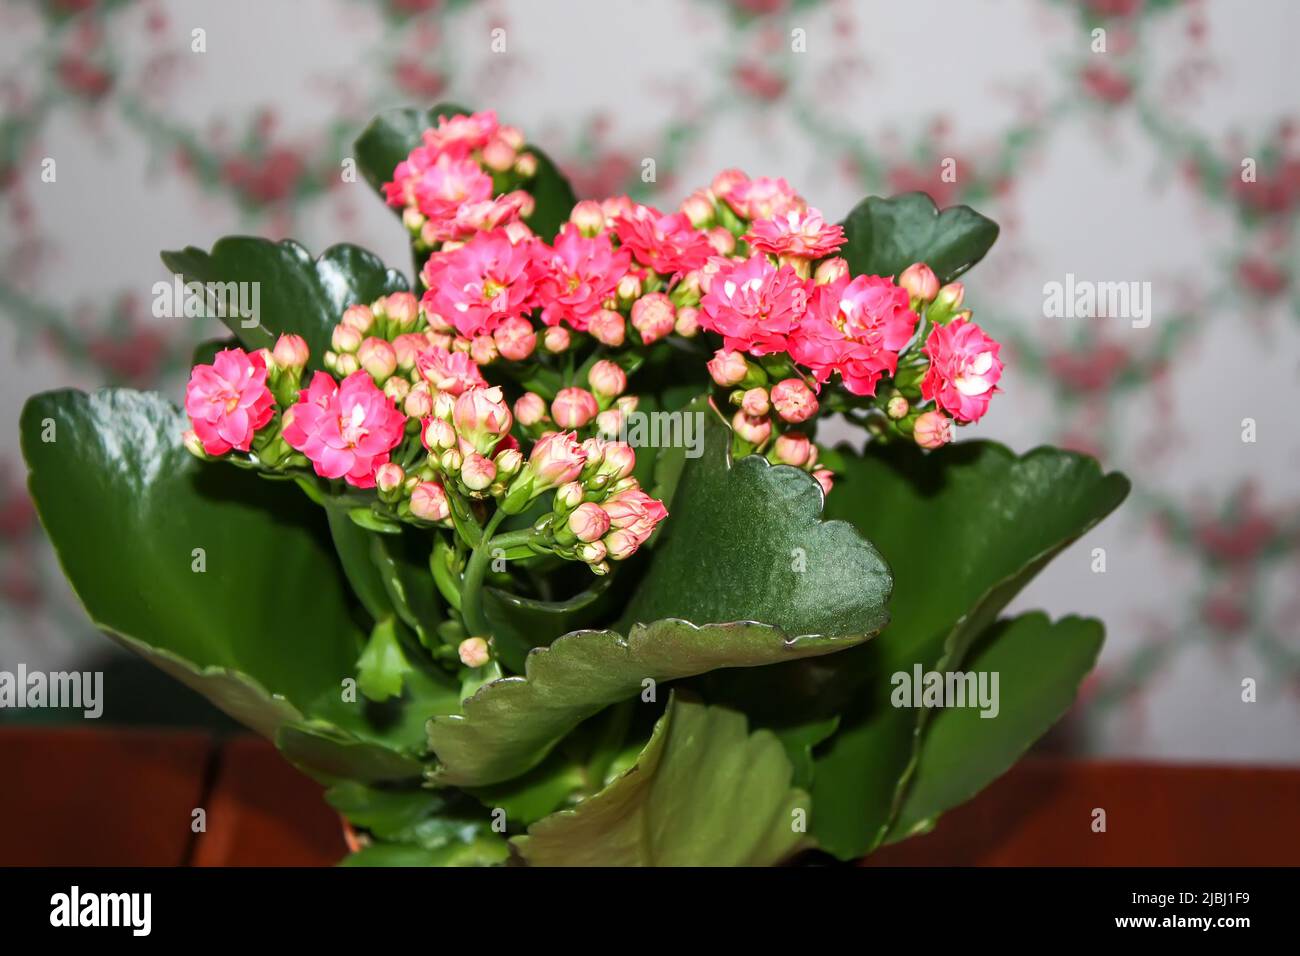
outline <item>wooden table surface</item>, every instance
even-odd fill
[[[0,728],[0,866],[330,865],[346,853],[337,817],[322,800],[320,787],[286,763],[268,743],[256,737],[217,738],[201,733],[111,729]],[[872,855],[868,865],[1300,865],[1300,768],[1178,766],[1029,757],[971,802],[945,816],[935,831]],[[1106,809],[1106,833],[1092,831],[1094,808]],[[205,831],[193,831],[196,809],[205,811]]]

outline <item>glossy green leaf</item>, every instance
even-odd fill
[[[568,599],[561,601],[544,601],[524,597],[491,587],[485,588],[483,596],[484,612],[492,631],[495,650],[506,667],[518,673],[524,669],[526,655],[535,647],[549,645],[554,639],[568,632],[593,625],[610,616],[616,595],[611,589],[614,575],[593,578],[589,587]]]
[[[369,640],[357,663],[358,685],[366,697],[377,702],[401,695],[404,679],[413,670],[402,650],[397,629],[403,626],[390,616],[376,623]]]
[[[209,698],[232,716],[269,735],[352,674],[357,644],[342,581],[317,510],[291,484],[263,481],[247,471],[196,461],[182,446],[179,438],[188,424],[184,413],[157,395],[109,389],[90,395],[68,390],[37,395],[23,409],[21,428],[32,496],[64,571],[94,622]]]
[[[237,236],[219,239],[210,252],[194,247],[161,253],[163,263],[187,282],[214,283],[257,283],[257,324],[247,327],[238,315],[220,318],[247,349],[272,348],[281,333],[293,333],[303,336],[310,348],[309,369],[321,369],[324,353],[329,349],[332,330],[349,304],[369,303],[382,295],[408,288],[405,277],[384,265],[375,255],[355,245],[333,245],[314,261],[306,248],[291,240],[276,242],[255,237]]]
[[[469,109],[453,104],[440,104],[427,111],[408,107],[388,110],[375,117],[354,144],[358,165],[366,179],[378,192],[383,184],[392,180],[395,168],[422,140],[421,135],[424,130],[437,125],[439,117],[471,113]],[[568,217],[576,201],[572,188],[550,158],[534,144],[528,144],[525,149],[535,154],[538,161],[537,173],[527,186],[535,201],[534,213],[525,221],[543,238],[550,240]]]
[[[451,843],[432,849],[415,844],[375,843],[349,855],[339,865],[345,867],[460,867],[503,865],[509,858],[509,848],[504,838],[489,832],[464,843]]]
[[[889,839],[902,839],[916,830],[928,826],[939,814],[968,800],[1008,769],[1070,708],[1084,678],[1095,664],[1104,637],[1101,622],[1070,616],[1054,623],[1041,611],[998,622],[981,635],[960,667],[963,671],[998,675],[997,715],[984,718],[976,707],[950,708],[933,712],[926,724],[915,770]]]
[[[598,793],[572,809],[559,811],[528,828],[528,834],[512,841],[526,863],[542,866],[757,866],[779,863],[807,843],[800,824],[808,818],[809,794],[791,786],[792,769],[780,742],[766,730],[750,734],[743,714],[674,696],[635,765]]]
[[[823,493],[818,483],[807,473],[789,466],[774,466],[758,455],[731,462],[730,431],[715,413],[692,407],[703,427],[702,453],[696,458],[685,458],[649,568],[623,616],[623,624],[679,618],[701,624],[737,621],[761,621],[793,635],[814,634],[866,638],[879,631],[889,618],[884,608],[891,589],[889,572],[873,544],[846,521],[822,521]]]
[[[955,279],[984,257],[998,236],[998,224],[963,205],[939,210],[929,196],[919,191],[888,198],[870,196],[854,207],[843,223],[847,240],[840,253],[847,261],[852,275],[867,274],[895,276],[914,262],[926,262],[944,283]]]
[[[1116,508],[1128,492],[1129,483],[1121,474],[1103,474],[1093,458],[1043,447],[1018,458],[1003,446],[988,442],[961,442],[927,455],[911,445],[871,446],[864,456],[849,455],[828,502],[828,514],[852,521],[884,554],[893,574],[892,622],[876,640],[836,661],[862,691],[854,695],[838,732],[818,752],[812,789],[817,806],[812,829],[823,847],[845,858],[858,856],[879,843],[891,825],[910,771],[920,729],[914,712],[890,706],[891,675],[919,664],[927,671],[959,668],[971,641],[991,624],[1009,601],[1053,556]]]
[[[501,864],[508,858],[509,850],[504,838],[492,830],[489,811],[460,794],[409,787],[375,787],[349,782],[329,788],[326,800],[355,826],[366,830],[375,842],[344,860],[345,866],[472,866]]]
[[[754,623],[717,624],[697,627],[685,621],[663,620],[647,625],[634,625],[626,638],[615,631],[579,631],[561,637],[547,648],[536,648],[527,658],[525,676],[504,678],[488,683],[463,703],[463,713],[434,718],[428,725],[430,748],[438,759],[430,780],[438,785],[483,786],[511,779],[537,765],[565,735],[582,721],[611,704],[640,695],[647,679],[659,684],[723,667],[749,667],[834,652],[861,642],[867,635],[789,637],[773,626]]]

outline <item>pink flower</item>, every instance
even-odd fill
[[[429,218],[421,228],[421,238],[430,245],[456,240],[464,240],[472,237],[475,232],[489,231],[502,227],[513,226],[521,216],[530,216],[535,206],[535,201],[531,195],[521,190],[516,190],[496,198],[465,202],[444,218]]]
[[[686,215],[679,213],[666,215],[648,206],[638,206],[631,214],[620,216],[614,226],[620,243],[629,249],[638,262],[660,274],[669,275],[684,273],[700,268],[714,252],[706,235],[693,227]]]
[[[615,292],[619,282],[627,272],[631,262],[631,253],[625,248],[615,249],[608,234],[585,237],[576,226],[567,223],[561,230],[552,248],[535,258],[537,300],[541,305],[543,322],[553,326],[563,320],[577,331],[586,331],[589,320]]]
[[[363,370],[350,375],[338,386],[328,374],[317,371],[309,388],[300,394],[300,400],[285,414],[283,435],[287,443],[312,461],[317,474],[330,479],[345,478],[348,483],[361,488],[374,487],[374,469],[388,461],[390,451],[402,440],[406,418]]]
[[[267,424],[274,412],[272,395],[266,384],[268,370],[262,354],[249,355],[239,348],[218,352],[211,365],[198,365],[193,368],[186,392],[185,408],[197,436],[207,455],[222,455],[233,449],[248,451],[256,431]]]
[[[428,288],[422,300],[424,307],[452,325],[462,335],[468,337],[492,333],[505,319],[522,315],[531,309],[534,284],[530,267],[532,256],[531,242],[512,243],[503,230],[478,233],[466,244],[453,250],[434,253],[423,268],[422,277]]]
[[[532,449],[522,474],[533,481],[532,490],[533,495],[574,480],[581,474],[587,456],[573,432],[551,432],[539,439]]]
[[[793,423],[797,423],[805,421],[817,413],[819,405],[816,397],[810,388],[800,379],[790,378],[777,383],[771,390],[771,400],[782,420]]]
[[[942,446],[952,440],[952,420],[940,412],[932,410],[919,415],[914,423],[913,438],[921,448],[934,449]]]
[[[495,111],[488,110],[467,115],[440,116],[437,128],[425,129],[422,135],[423,141],[427,148],[438,153],[448,153],[461,157],[482,149],[501,131],[510,129],[500,126]]]
[[[478,366],[466,352],[452,352],[440,347],[429,347],[418,353],[415,359],[415,365],[423,379],[436,391],[459,395],[470,388],[483,387],[487,384]]]
[[[772,219],[762,219],[752,222],[747,240],[754,249],[776,256],[803,259],[818,259],[837,251],[846,240],[843,227],[827,224],[818,210],[810,208],[805,210],[793,208]]]
[[[453,413],[453,420],[460,442],[461,453],[465,455],[475,452],[481,455],[488,455],[499,441],[509,433],[513,419],[500,387],[478,387],[465,390],[456,398]]]
[[[910,340],[919,317],[909,309],[909,293],[883,277],[862,275],[852,279],[842,278],[816,288],[808,315],[798,335],[790,342],[790,353],[795,360],[811,369],[820,381],[825,382],[833,372],[839,372],[847,389],[857,395],[873,395],[881,373],[894,374],[897,367],[898,353]]]
[[[922,350],[931,363],[921,384],[923,398],[935,400],[937,406],[962,422],[975,422],[985,414],[1004,365],[998,357],[1000,344],[991,338],[978,326],[963,318],[957,318],[946,325],[937,325],[932,329]]]
[[[788,266],[774,267],[764,255],[756,254],[746,261],[726,263],[709,281],[708,290],[701,299],[700,327],[722,334],[726,349],[758,355],[782,352],[787,349],[788,336],[798,328],[808,306],[808,284]]]
[[[580,428],[592,421],[600,411],[596,398],[587,390],[577,387],[569,387],[560,390],[551,404],[551,413],[556,424],[563,428]]]
[[[420,212],[431,220],[442,221],[454,219],[462,206],[491,200],[493,190],[492,179],[471,159],[456,159],[444,152],[409,184],[409,192]]]
[[[750,220],[772,219],[793,210],[801,209],[806,205],[784,178],[774,179],[766,177],[759,177],[755,179],[734,183],[723,198],[739,217]]]
[[[609,557],[614,560],[622,560],[634,553],[651,535],[659,523],[667,517],[668,512],[662,503],[637,487],[616,494],[601,505],[609,518],[610,533],[604,538]]]

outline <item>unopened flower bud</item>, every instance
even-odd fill
[[[630,272],[622,277],[616,286],[616,297],[624,304],[629,303],[641,295],[643,288],[642,278],[637,274]]]
[[[710,224],[714,215],[713,203],[708,194],[702,190],[698,190],[686,198],[679,207],[679,211],[685,214],[693,227],[700,229]]]
[[[694,307],[686,306],[678,309],[675,324],[675,332],[683,338],[693,338],[699,333],[699,309]]]
[[[741,401],[741,407],[745,414],[754,417],[766,416],[770,410],[771,406],[767,389],[756,387],[746,390],[743,394]]]
[[[567,524],[569,529],[581,542],[594,542],[603,537],[609,529],[610,521],[608,514],[598,505],[592,502],[587,502],[580,505],[569,514]]]
[[[958,313],[964,300],[964,285],[960,282],[951,282],[939,289],[933,302],[926,311],[926,317],[936,324],[945,324]]]
[[[614,480],[622,479],[632,474],[636,463],[636,457],[635,450],[628,443],[620,441],[606,441],[602,449],[601,460],[598,470],[599,474],[607,476]]]
[[[544,399],[535,392],[527,392],[514,403],[514,414],[516,419],[522,426],[529,427],[540,422],[546,417],[546,404]]]
[[[404,403],[411,390],[411,384],[409,380],[398,376],[393,376],[383,383],[383,393],[394,402],[395,407],[404,408]],[[409,416],[418,418],[424,416]]]
[[[833,486],[833,473],[826,469],[820,469],[813,472],[813,477],[822,487],[824,494],[829,495]]]
[[[496,478],[496,467],[493,461],[477,453],[470,453],[465,458],[460,473],[461,480],[466,487],[474,491],[482,491],[487,489]]]
[[[457,446],[457,438],[455,430],[450,422],[432,417],[424,421],[421,437],[425,448],[435,454],[439,454]]]
[[[474,337],[470,342],[469,353],[473,361],[480,366],[490,365],[495,361],[498,355],[498,348],[492,335],[485,334]]]
[[[706,235],[709,242],[716,253],[721,256],[730,256],[735,252],[736,244],[736,238],[726,227],[717,226],[708,230]]]
[[[386,495],[400,489],[406,478],[404,470],[394,462],[386,462],[377,468],[375,474],[375,482],[378,492],[382,495]]]
[[[914,424],[913,435],[916,442],[920,447],[928,449],[936,449],[952,441],[952,421],[939,411],[932,410],[919,415]]]
[[[738,351],[730,351],[720,348],[706,365],[709,374],[718,385],[727,388],[739,384],[746,376],[748,369],[748,365],[743,354]]]
[[[367,337],[359,347],[356,355],[362,367],[378,382],[383,382],[396,371],[397,361],[395,350],[388,341],[375,337]]]
[[[673,305],[669,297],[662,293],[651,293],[640,298],[633,304],[631,312],[631,322],[640,334],[644,343],[648,345],[670,334],[674,329],[676,317]]]
[[[361,304],[357,304],[348,307],[343,314],[340,324],[354,329],[363,336],[368,332],[374,321],[374,316],[369,306]]]
[[[418,356],[428,347],[428,343],[424,335],[420,333],[406,333],[397,336],[392,343],[398,363],[398,368],[408,372],[415,367]]]
[[[523,454],[518,448],[509,448],[498,452],[494,458],[498,480],[504,480],[510,478],[519,471],[523,464]]]
[[[350,354],[341,354],[337,356],[334,368],[340,378],[345,378],[354,373],[360,369],[360,364],[357,355],[348,353]]]
[[[340,323],[333,328],[331,339],[331,346],[333,351],[340,354],[353,353],[359,348],[363,340],[363,333],[355,328],[354,326]],[[368,307],[365,312],[369,314]]]
[[[797,423],[805,421],[817,413],[819,406],[816,396],[803,380],[796,378],[790,378],[780,381],[772,388],[771,399],[780,417],[786,422]]]
[[[901,395],[894,395],[888,401],[886,407],[886,412],[889,418],[895,420],[899,420],[907,416],[910,410],[910,404],[906,398]]]
[[[473,450],[482,455],[488,454],[504,436],[509,433],[513,419],[500,387],[474,387],[463,392],[455,400],[453,422],[465,453]]]
[[[615,362],[608,360],[600,360],[593,365],[588,374],[588,382],[596,395],[603,398],[612,398],[616,397],[626,390],[628,382],[626,372]]]
[[[609,533],[603,540],[607,553],[607,557],[612,560],[623,560],[629,557],[637,551],[641,543],[641,538],[629,529],[619,529]]]
[[[585,389],[574,387],[560,389],[551,405],[551,414],[556,424],[565,429],[581,428],[595,419],[600,410],[596,398]]]
[[[430,413],[433,417],[448,421],[453,419],[455,408],[456,396],[448,392],[440,391],[433,394],[432,407]]]
[[[516,150],[508,143],[503,140],[494,138],[485,145],[482,150],[483,165],[496,172],[503,172],[511,168],[516,160]]]
[[[601,564],[607,556],[607,550],[603,542],[598,541],[580,543],[575,549],[575,553],[580,560],[593,565]],[[608,569],[606,565],[605,571],[597,573],[605,573]]]
[[[439,465],[443,471],[453,475],[459,473],[463,463],[463,456],[458,448],[452,448],[443,452],[439,459]]]
[[[736,434],[745,441],[755,446],[762,445],[770,435],[772,426],[769,418],[749,416],[741,410],[736,412],[732,420],[732,427]]]
[[[722,171],[715,175],[710,185],[710,190],[715,197],[720,200],[724,199],[736,186],[749,181],[749,177],[742,170],[730,168]]]
[[[557,488],[554,501],[556,509],[564,512],[571,511],[584,501],[585,489],[581,482],[575,480],[566,483]]]
[[[619,313],[610,310],[602,309],[593,314],[589,320],[588,331],[597,341],[609,347],[616,348],[623,345],[625,338],[625,321]]]
[[[551,488],[578,479],[585,463],[585,454],[572,432],[552,432],[540,438],[534,446],[524,467],[516,481],[530,481],[531,493],[535,495]]]
[[[520,317],[513,317],[503,321],[493,334],[493,339],[502,357],[510,361],[524,361],[534,352],[537,342],[537,337],[532,325],[527,319]]]
[[[446,520],[450,514],[450,507],[443,487],[435,482],[420,482],[412,489],[410,501],[411,514],[422,520],[433,522]]]
[[[543,335],[543,345],[546,350],[554,354],[561,354],[571,346],[571,337],[569,332],[565,327],[556,325],[548,328]]]
[[[419,316],[419,302],[412,292],[404,291],[388,294],[385,303],[385,310],[389,318],[401,328],[409,328],[414,326]]]
[[[530,179],[536,174],[538,165],[536,157],[530,153],[522,153],[516,160],[514,164],[514,170],[517,175],[524,179]]]
[[[422,419],[432,415],[434,400],[427,382],[421,381],[412,386],[407,393],[403,401],[403,410],[408,417]],[[399,380],[397,379],[390,379],[390,383]]]
[[[939,290],[939,280],[931,268],[923,262],[917,262],[905,269],[898,277],[897,284],[909,292],[912,300],[912,305],[915,309],[918,304],[927,305],[935,299]]]
[[[835,256],[820,263],[814,273],[814,281],[816,285],[824,285],[837,280],[850,274],[847,260]]]
[[[309,348],[304,338],[295,334],[282,334],[276,341],[273,352],[274,363],[282,369],[300,370],[304,367],[309,359]]]
[[[470,637],[461,641],[457,649],[458,657],[465,666],[472,668],[478,668],[486,665],[491,659],[489,646],[486,640],[480,637]]]
[[[775,460],[780,463],[802,468],[809,463],[813,446],[807,436],[797,432],[788,432],[778,436],[774,444],[773,455]]]
[[[194,430],[190,429],[185,431],[182,437],[184,447],[193,455],[200,459],[206,459],[208,456],[203,447],[202,441]]]
[[[605,216],[599,202],[592,200],[584,200],[577,203],[573,208],[570,214],[570,220],[582,235],[589,237],[597,235],[605,227]]]

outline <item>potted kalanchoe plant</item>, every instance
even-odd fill
[[[990,441],[954,441],[954,430],[984,415],[1004,368],[998,345],[975,321],[956,278],[986,254],[998,228],[966,206],[939,211],[924,194],[868,199],[832,226],[784,181],[725,171],[669,214],[625,198],[578,202],[548,157],[490,114],[445,107],[381,114],[356,142],[356,160],[408,230],[417,272],[412,281],[356,246],[336,245],[314,260],[299,244],[242,237],[162,255],[173,272],[208,292],[256,282],[258,315],[225,315],[234,338],[201,346],[180,409],[158,394],[54,391],[29,400],[21,424],[32,494],[67,575],[96,624],[276,743],[287,759],[327,785],[360,864],[775,864],[813,846],[848,860],[921,830],[1007,769],[1067,708],[1100,648],[1103,627],[1094,619],[999,615],[1030,576],[1124,499],[1128,482],[1082,456],[1044,447],[1019,456]],[[967,675],[998,674],[996,716],[942,696]],[[837,449],[818,443],[818,425],[832,413],[862,431]]]

